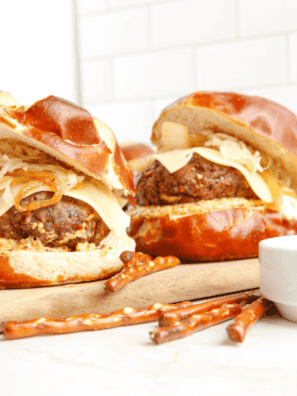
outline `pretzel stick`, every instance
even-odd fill
[[[127,251],[123,251],[119,257],[125,266],[126,267],[130,267],[142,262],[147,261],[153,260],[152,256],[139,252]]]
[[[229,296],[220,298],[186,307],[175,310],[162,313],[159,318],[159,326],[167,326],[172,324],[177,321],[184,319],[194,314],[198,314],[207,312],[219,307],[225,304],[232,304],[236,303],[244,305],[262,296],[259,290],[255,291],[245,292],[236,294]]]
[[[165,311],[187,306],[193,304],[189,301],[185,301],[177,304],[163,304],[157,303],[148,307],[141,309],[127,307],[122,310],[112,312],[108,314],[85,314],[68,317],[63,319],[53,318],[42,318],[20,322],[11,321],[6,323],[4,329],[4,339],[14,339],[28,337],[43,334],[62,334],[69,333],[92,330],[99,330],[122,326],[145,323],[157,321],[160,314]]]
[[[158,257],[151,261],[145,261],[130,267],[130,266],[123,269],[122,271],[106,281],[105,284],[105,289],[111,292],[116,292],[121,289],[125,286],[132,281],[137,279],[147,274],[170,268],[171,268],[181,263],[178,258],[171,256],[165,257]]]
[[[200,330],[203,330],[207,328],[223,322],[232,318],[241,312],[242,308],[239,304],[227,304],[211,311],[204,313],[190,316],[182,321],[175,322],[175,323],[169,326],[160,327],[151,331],[149,334],[151,339],[154,343],[159,344],[163,343],[188,336]]]
[[[227,327],[227,332],[230,339],[234,342],[243,342],[247,333],[252,327],[260,318],[267,310],[273,303],[267,300],[262,296],[255,301],[244,309],[241,314],[240,314],[235,318],[234,322]]]

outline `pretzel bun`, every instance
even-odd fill
[[[136,243],[125,233],[131,219],[121,210],[125,203],[123,196],[134,194],[133,177],[112,131],[102,122],[94,117],[86,110],[64,99],[50,96],[36,102],[29,107],[19,105],[10,94],[0,91],[0,154],[1,158],[0,177],[1,190],[0,205],[0,288],[22,288],[62,284],[100,279],[114,274],[124,268],[119,256],[124,250],[134,250]],[[38,200],[33,202],[33,209],[17,209],[17,195],[22,193],[19,204],[32,195],[54,190],[53,198],[60,194],[68,199],[60,211],[62,216],[56,215],[53,219],[51,210],[47,211],[46,220],[32,223],[30,219],[31,214],[43,207]],[[33,233],[40,228],[39,237],[31,236],[21,240],[7,237],[4,233],[6,227],[13,225],[18,232],[19,228],[11,219],[2,220],[10,208],[24,213],[24,222],[28,221]],[[51,230],[56,244],[51,244],[52,233],[43,243],[42,233],[52,221],[54,225]],[[71,223],[72,233],[63,233],[63,225],[68,219]],[[95,243],[98,224],[103,224],[102,238]],[[86,223],[93,221],[95,216],[99,223],[86,229]],[[50,176],[50,179],[37,179],[45,174]],[[9,178],[13,178],[11,184],[3,187]],[[76,205],[72,211],[68,208],[70,202]],[[56,231],[58,222],[62,237],[58,239],[60,234]],[[71,244],[73,240],[79,242],[74,249]],[[87,240],[88,232],[93,234]],[[54,207],[46,204],[46,209]],[[54,183],[58,183],[58,187],[53,187]],[[50,185],[51,176],[54,181]]]
[[[155,152],[154,151],[150,146],[146,145],[148,144],[133,142],[125,142],[127,143],[122,143],[120,146],[122,152],[125,158],[128,162],[134,160],[134,159],[139,158],[145,157]]]
[[[152,142],[158,147],[158,154],[170,151],[170,134],[165,145],[162,136],[162,123],[167,122],[177,123],[187,127],[189,139],[181,140],[180,149],[188,149],[197,145],[198,137],[206,131],[210,133],[223,133],[244,143],[253,150],[259,151],[263,157],[268,158],[270,162],[269,171],[279,181],[288,187],[294,197],[294,215],[286,217],[275,202],[266,202],[261,199],[229,198],[219,198],[188,203],[159,206],[141,206],[129,209],[128,213],[131,217],[131,223],[127,233],[136,241],[136,250],[153,255],[174,255],[185,260],[200,262],[250,258],[258,256],[258,245],[261,240],[279,236],[297,234],[297,202],[296,198],[297,184],[297,117],[287,109],[274,102],[263,98],[233,93],[213,92],[197,92],[181,99],[164,109],[153,127]],[[145,166],[156,160],[152,156],[138,162],[138,170],[142,171]],[[291,180],[287,186],[285,180]]]
[[[27,250],[19,250],[8,252],[0,252],[0,289],[27,288],[75,283],[102,279],[113,275],[123,269],[123,264],[119,258],[120,254],[127,249],[133,251],[135,248],[134,240],[130,243],[124,242],[110,233],[100,248],[95,250],[71,252]]]
[[[132,175],[111,129],[101,121],[92,116],[88,111],[64,99],[53,96],[49,96],[36,102],[29,107],[20,106],[9,93],[0,92],[0,103],[1,109],[0,116],[1,140],[8,139],[16,143],[20,142],[39,149],[65,164],[70,166],[106,184],[109,188],[118,190],[126,194],[134,192]]]

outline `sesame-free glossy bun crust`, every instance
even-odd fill
[[[16,143],[21,142],[38,148],[62,162],[106,184],[112,189],[121,190],[125,193],[134,193],[133,178],[129,168],[112,131],[105,124],[94,117],[86,110],[64,99],[53,96],[49,96],[36,102],[27,108],[18,104],[9,94],[0,91],[0,139],[8,139]]]
[[[231,121],[241,127],[245,128],[250,131],[255,131],[283,145],[288,151],[297,156],[297,117],[293,112],[273,101],[260,97],[241,94],[230,92],[206,92],[200,91],[189,95],[180,99],[167,107],[163,110],[153,129],[152,142],[158,146],[162,146],[160,130],[160,124],[166,120],[170,121],[172,112],[180,107],[187,107],[195,110],[204,109],[211,111],[203,124],[205,113],[201,113],[201,117],[202,121],[201,125],[197,124],[196,132],[199,132],[199,128],[216,127],[220,130],[225,125],[217,125],[215,118],[212,123],[211,118],[216,115]],[[195,125],[191,124],[193,120],[190,114],[180,114],[180,123],[184,117],[185,125],[189,125],[191,132],[195,132]],[[247,133],[246,141],[250,140],[249,134]]]
[[[204,213],[200,213],[172,219],[169,214],[163,213],[159,216],[151,216],[132,215],[131,223],[128,233],[136,242],[136,251],[140,251],[148,254],[165,256],[170,255],[176,256],[182,259],[197,262],[210,262],[258,257],[258,243],[265,239],[280,236],[297,234],[297,222],[290,223],[278,213],[265,207],[253,208],[242,208],[242,207]],[[167,206],[168,212],[171,208]]]

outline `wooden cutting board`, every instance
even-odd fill
[[[106,293],[104,289],[104,280],[77,284],[28,289],[0,290],[0,323],[9,320],[14,320],[18,321],[43,317],[65,317],[85,313],[105,313],[121,309],[128,306],[138,308],[149,306],[157,302],[166,303],[172,303],[187,300],[193,300],[251,289],[259,287],[259,266],[258,259],[243,260],[217,263],[197,264],[183,264],[173,268],[148,275],[131,283],[116,293]]]

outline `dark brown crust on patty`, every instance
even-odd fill
[[[158,161],[156,161],[137,175],[135,181],[137,193],[135,197],[137,204],[141,206],[156,205],[156,206],[195,202],[202,200],[211,200],[217,198],[232,198],[237,197],[249,199],[257,199],[255,194],[242,174],[236,169],[216,164],[195,153],[187,165],[172,174]]]

